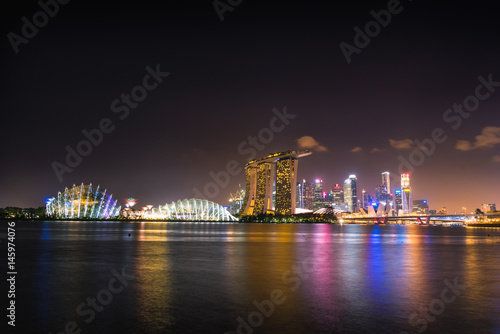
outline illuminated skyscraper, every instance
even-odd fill
[[[285,151],[271,154],[263,158],[251,161],[245,166],[246,180],[246,188],[244,204],[240,213],[246,215],[253,215],[274,213],[287,215],[295,213],[296,203],[296,193],[298,158],[312,154],[308,151]]]
[[[304,205],[304,209],[311,210],[313,210],[314,187],[313,183],[303,180],[302,185],[303,183],[303,193],[304,197],[303,201]]]
[[[398,214],[399,216],[400,209],[402,212],[402,193],[401,189],[396,189],[394,193],[395,211],[397,216]]]
[[[382,173],[382,185],[385,189],[386,193],[389,194],[391,193],[390,178],[390,174],[389,172],[386,172]]]
[[[373,206],[375,204],[374,201],[373,197],[367,192],[364,189],[362,193],[363,194],[362,205],[362,206],[364,209],[368,209],[369,206]]]
[[[314,187],[314,191],[313,210],[317,210],[321,209],[324,205],[323,192],[322,184],[322,180],[320,179],[316,179],[315,182]]]
[[[402,209],[404,214],[411,214],[412,212],[411,188],[410,185],[410,176],[407,172],[406,174],[401,174],[401,180],[402,202]]]
[[[297,182],[296,187],[296,208],[299,208],[304,209],[304,198],[303,183],[299,182]]]
[[[345,180],[344,185],[344,198],[346,203],[348,207],[348,211],[353,213],[358,211],[357,210],[357,180],[356,176],[352,174],[349,178]]]
[[[343,188],[342,190],[339,186],[339,184],[335,184],[334,188],[331,189],[332,198],[333,202],[333,205],[342,205],[344,202],[344,195]]]
[[[376,200],[377,204],[381,204],[385,206],[387,203],[387,199],[388,195],[385,186],[381,185],[383,186],[380,186],[376,187]]]

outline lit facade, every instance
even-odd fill
[[[255,197],[256,185],[257,171],[256,167],[249,166],[251,167],[245,168],[246,183],[245,192],[245,196],[242,207],[240,212],[245,212],[246,214],[253,215],[253,210],[255,203]]]
[[[412,212],[414,213],[421,214],[425,214],[429,213],[429,207],[427,201],[428,200],[413,200],[413,205]]]
[[[57,197],[53,197],[47,200],[46,207],[46,212],[49,217],[64,219],[73,218],[81,219],[86,218],[104,219],[117,217],[120,212],[120,207],[115,199],[104,189],[100,188],[100,186],[94,187],[91,185],[86,185],[82,184],[71,188],[66,188],[64,192],[59,192]]]
[[[349,178],[345,180],[344,185],[344,198],[348,208],[348,211],[353,213],[358,211],[357,210],[357,202],[358,204],[357,195],[357,180],[356,176],[352,174]]]
[[[391,193],[390,177],[390,173],[388,172],[383,172],[382,175],[382,185],[385,189],[386,193],[389,194]]]
[[[318,210],[322,208],[324,206],[323,189],[323,183],[321,179],[316,179],[315,181],[314,188],[313,207],[314,210]]]
[[[331,189],[331,190],[333,205],[342,205],[344,202],[344,191],[339,186],[339,184],[335,184],[334,188]]]
[[[402,207],[403,209],[402,202],[402,193],[401,189],[396,189],[394,193],[394,198],[395,208],[396,215],[399,215],[400,211],[402,212]]]
[[[255,202],[254,211],[266,214],[266,213],[274,211],[273,208],[273,189],[274,183],[275,165],[267,162],[257,165],[257,178],[256,185]]]
[[[271,214],[275,213],[280,214],[294,214],[296,207],[296,198],[297,194],[296,190],[297,176],[298,158],[312,154],[308,151],[285,151],[271,154],[263,158],[251,161],[245,166],[246,174],[246,189],[245,202],[240,214],[246,215]]]
[[[289,158],[279,159],[276,163],[276,186],[275,207],[275,211],[277,214],[288,215],[295,213],[296,205],[296,173],[298,164],[298,160],[290,157]]]
[[[304,209],[304,196],[303,185],[301,182],[297,182],[296,187],[296,208],[299,208]]]
[[[304,207],[302,208],[309,210],[313,210],[314,187],[314,185],[310,182],[305,181],[307,180],[303,180],[302,185],[304,198],[303,199]]]
[[[406,174],[401,174],[401,180],[402,202],[402,206],[403,214],[411,214],[412,212],[412,204],[411,193],[410,180],[410,176],[407,172]]]

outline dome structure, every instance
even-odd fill
[[[48,216],[56,218],[91,218],[102,219],[113,218],[119,215],[120,211],[120,207],[115,199],[104,189],[99,186],[93,188],[92,184],[86,185],[82,184],[71,188],[65,188],[64,192],[59,192],[57,196],[50,198],[46,201],[46,212]]]
[[[159,206],[159,211],[158,216],[163,219],[198,221],[237,221],[238,219],[229,213],[227,209],[216,203],[202,199],[186,199],[161,206]]]

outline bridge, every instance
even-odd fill
[[[395,223],[403,221],[409,221],[418,222],[419,225],[440,224],[447,224],[454,223],[466,225],[470,223],[487,222],[496,222],[500,221],[500,213],[490,213],[478,215],[472,214],[451,215],[447,214],[423,215],[390,216],[363,216],[355,217],[349,216],[339,217],[342,221],[352,223],[367,223],[384,224]]]

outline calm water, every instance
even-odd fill
[[[19,222],[16,227],[17,235],[16,333],[65,333],[65,327],[78,326],[82,333],[388,333],[500,333],[500,229],[420,226],[308,225],[290,225],[197,223]],[[5,234],[0,243],[2,263],[7,263]],[[2,221],[2,233],[6,232],[6,223]],[[2,296],[8,290],[2,285]]]

